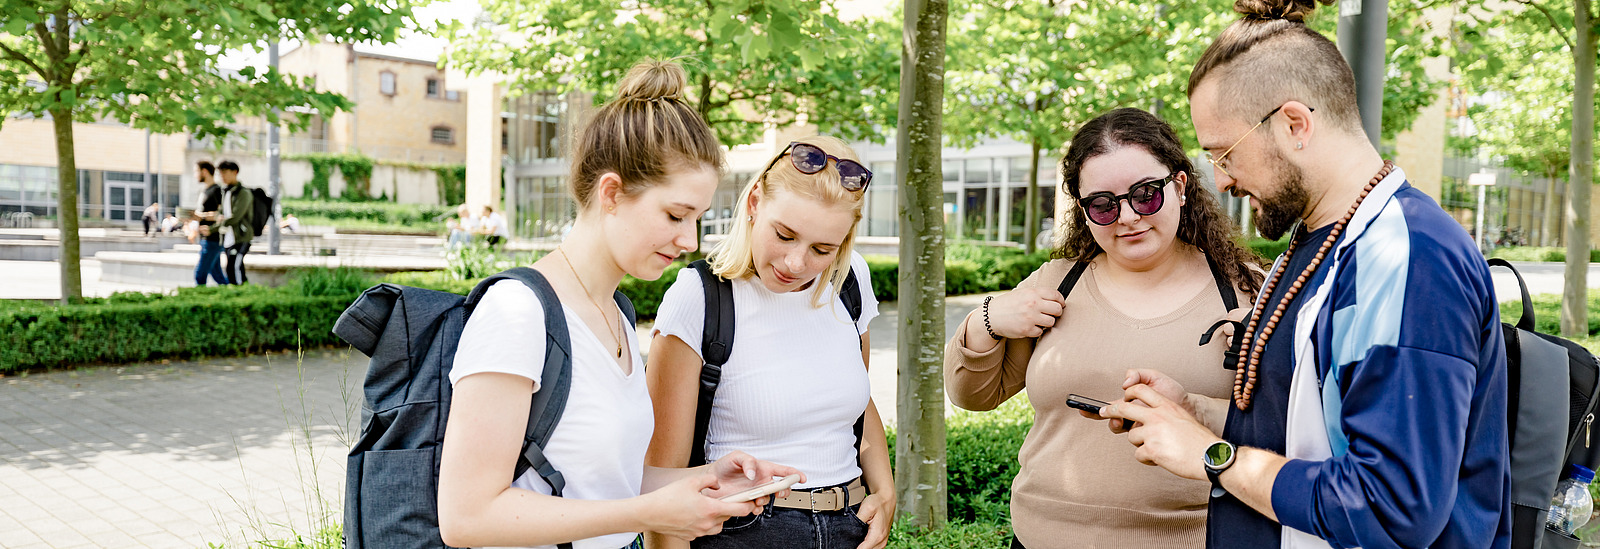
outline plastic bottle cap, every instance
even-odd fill
[[[1570,476],[1578,481],[1586,484],[1592,482],[1595,477],[1595,472],[1584,466],[1575,464],[1570,467]]]

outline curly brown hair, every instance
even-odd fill
[[[1239,244],[1239,231],[1226,217],[1215,194],[1202,189],[1192,163],[1185,153],[1171,125],[1148,112],[1133,108],[1120,108],[1099,116],[1085,124],[1074,136],[1059,165],[1065,192],[1076,201],[1080,197],[1080,176],[1083,165],[1087,160],[1124,147],[1137,147],[1146,150],[1170,171],[1185,173],[1190,184],[1183,186],[1186,201],[1182,203],[1177,238],[1207,254],[1238,289],[1254,296],[1263,283],[1262,263],[1259,257]],[[1104,251],[1092,236],[1083,209],[1073,204],[1066,234],[1052,256],[1077,261],[1088,261]]]

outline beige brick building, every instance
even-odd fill
[[[137,223],[144,209],[152,201],[162,201],[164,211],[171,212],[180,199],[179,174],[184,172],[186,135],[147,135],[144,131],[113,123],[76,123],[74,128],[79,210],[87,227],[103,222]],[[56,218],[59,193],[56,144],[53,122],[47,119],[8,119],[0,127],[0,216],[28,213],[37,218]]]
[[[382,161],[459,164],[465,160],[466,93],[447,89],[445,71],[437,67],[435,60],[406,58],[363,50],[360,46],[326,43],[299,46],[282,54],[279,67],[286,73],[313,79],[318,90],[337,92],[357,104],[351,112],[339,112],[327,120],[315,120],[311,128],[285,140],[284,152],[358,152]]]

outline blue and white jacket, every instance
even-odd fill
[[[1287,420],[1286,464],[1275,479],[1271,504],[1283,528],[1283,548],[1342,547],[1386,548],[1455,547],[1508,548],[1510,539],[1509,460],[1507,425],[1507,369],[1497,307],[1486,262],[1464,230],[1429,197],[1407,183],[1398,167],[1367,195],[1328,258],[1332,266],[1300,310],[1295,327],[1295,363]]]

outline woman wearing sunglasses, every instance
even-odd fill
[[[1125,107],[1087,122],[1075,135],[1061,164],[1065,189],[1077,203],[1056,256],[1010,292],[989,298],[957,329],[946,351],[946,387],[951,402],[970,410],[991,410],[1026,387],[1036,419],[1018,455],[1021,469],[1012,486],[1013,547],[1057,547],[1067,538],[1077,547],[1204,547],[1208,483],[1178,478],[1139,464],[1127,442],[1065,405],[1070,393],[1106,401],[1121,400],[1127,370],[1154,367],[1206,395],[1228,397],[1234,374],[1224,368],[1225,341],[1196,347],[1199,336],[1228,315],[1227,296],[1244,305],[1233,310],[1231,318],[1242,317],[1263,278],[1255,256],[1235,243],[1236,230],[1222,212],[1213,193],[1197,184],[1191,163],[1170,126],[1145,111]],[[1075,273],[1078,278],[1063,298],[1061,284]]]
[[[787,496],[772,499],[757,516],[731,518],[719,534],[694,540],[695,548],[766,548],[871,549],[884,547],[895,511],[895,494],[882,421],[871,401],[867,372],[868,324],[877,312],[866,261],[851,250],[865,191],[873,176],[839,139],[816,136],[792,142],[744,189],[739,203],[744,213],[709,257],[709,271],[731,283],[732,319],[735,334],[711,405],[702,448],[706,461],[737,451],[795,467],[808,477]],[[698,270],[685,267],[665,295],[657,316],[647,375],[656,412],[656,430],[646,461],[656,466],[683,466],[694,453],[704,327],[707,322],[707,293]],[[860,316],[853,323],[840,292],[852,287],[847,281],[853,270]],[[651,539],[652,548],[683,547],[682,543]]]

